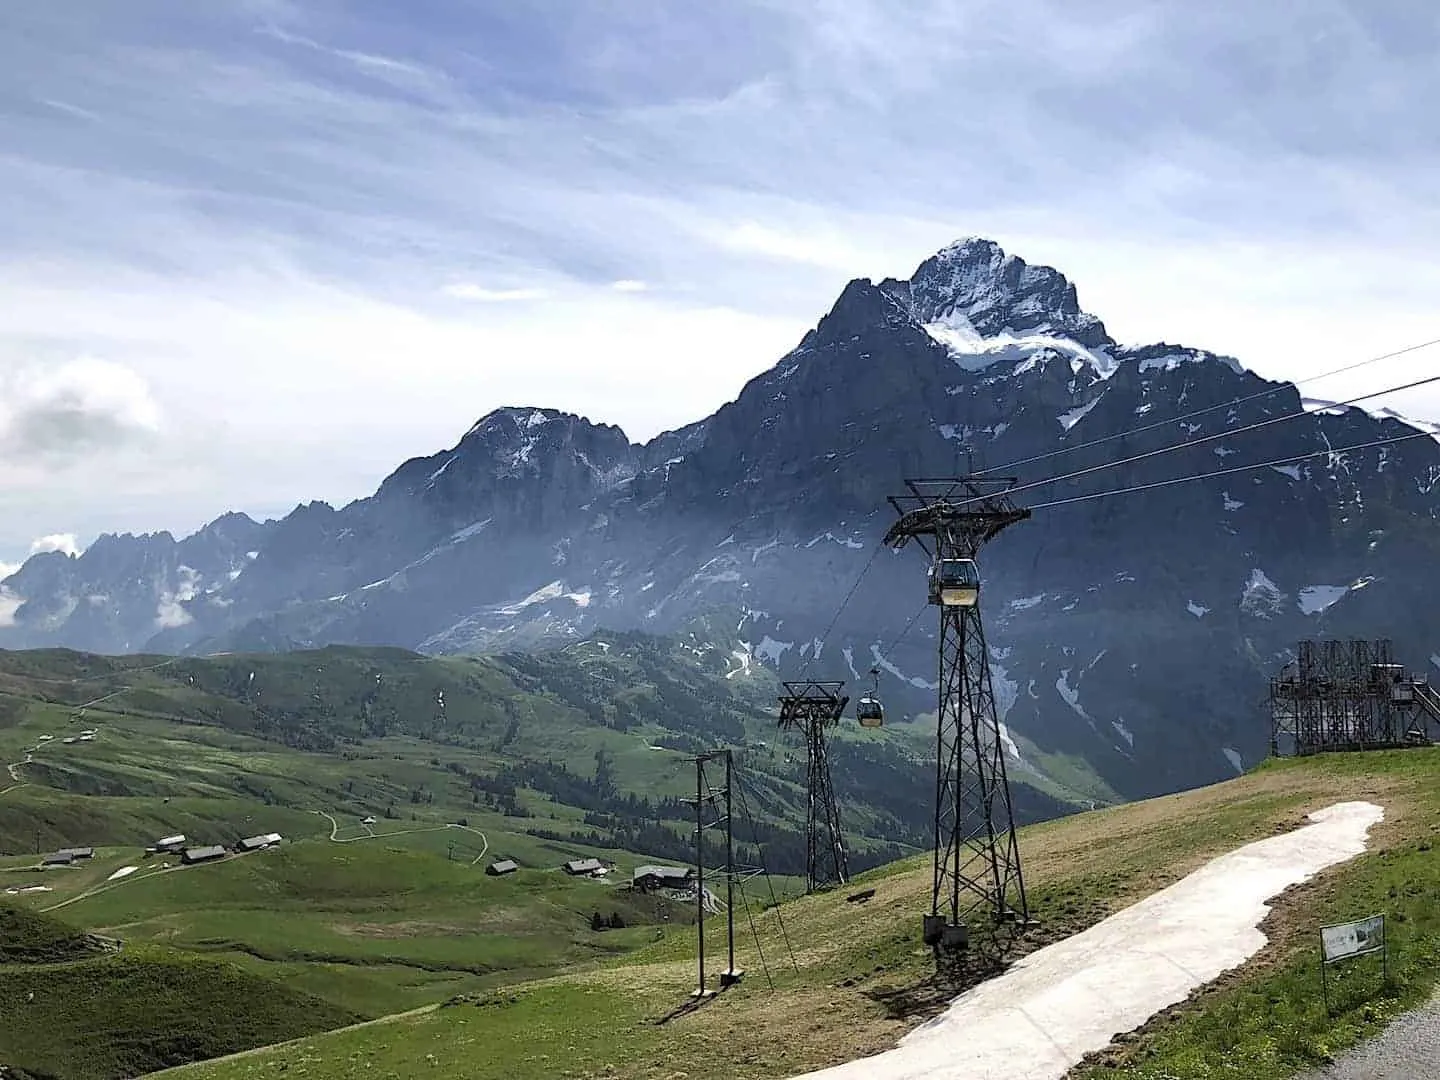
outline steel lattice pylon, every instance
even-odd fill
[[[982,545],[1010,524],[1029,518],[1029,511],[1016,507],[1005,493],[1016,482],[1013,478],[965,477],[955,479],[906,481],[909,493],[889,499],[899,515],[884,541],[897,549],[914,540],[931,558],[931,600],[939,606],[939,684],[932,905],[925,922],[925,939],[940,959],[952,959],[970,946],[968,921],[982,908],[996,931],[983,940],[1001,950],[1030,922],[988,655],[978,601],[979,579],[972,562]],[[963,562],[974,577],[956,588],[971,595],[954,603],[942,598],[942,571]]]
[[[779,725],[783,730],[797,729],[803,732],[807,747],[806,787],[807,791],[806,847],[807,892],[847,883],[848,867],[828,760],[827,730],[839,723],[848,699],[843,693],[843,681],[794,681],[784,683],[785,693],[780,699]]]

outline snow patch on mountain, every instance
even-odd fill
[[[842,649],[842,654],[853,679],[854,678],[859,680],[860,676],[854,665],[853,650],[851,647],[847,646]]]
[[[1300,465],[1291,465],[1277,466],[1273,465],[1269,467],[1277,472],[1286,476],[1295,481],[1299,481],[1302,477]]]
[[[494,518],[486,518],[480,521],[475,522],[456,531],[449,538],[452,543],[459,543],[467,540],[477,535],[489,526]]]
[[[1012,375],[1022,374],[1051,358],[1069,359],[1073,372],[1088,367],[1101,379],[1108,379],[1118,369],[1118,363],[1105,348],[1091,349],[1064,337],[1039,331],[1016,333],[1007,330],[990,336],[982,335],[967,316],[956,309],[938,319],[924,324],[926,333],[945,349],[950,358],[962,369],[972,372],[982,371],[1002,362],[1013,362]]]
[[[731,651],[730,657],[738,662],[738,666],[726,672],[724,677],[728,680],[740,675],[750,676],[753,656],[749,641],[740,640],[738,644],[742,647]]]
[[[1240,603],[1242,611],[1253,616],[1267,618],[1280,613],[1286,595],[1260,568],[1254,568],[1242,592]]]
[[[1063,429],[1068,432],[1095,407],[1104,396],[1103,392],[1085,405],[1072,409],[1058,415],[1057,420]]]
[[[1128,745],[1133,749],[1134,743],[1134,735],[1126,726],[1121,719],[1116,719],[1111,721],[1112,726],[1121,737],[1125,739]]]
[[[1226,746],[1221,748],[1223,753],[1237,773],[1242,775],[1244,771],[1243,760],[1240,754],[1234,748]]]
[[[1078,690],[1069,684],[1070,669],[1062,669],[1060,676],[1055,683],[1056,691],[1069,707],[1085,720],[1093,729],[1096,725],[1093,719],[1080,704]]]
[[[1193,601],[1189,601],[1186,606],[1188,612],[1197,618],[1201,618],[1211,610],[1210,608],[1199,604]]]
[[[802,546],[807,550],[824,540],[832,542],[849,549],[859,550],[864,548],[864,543],[850,538],[837,537],[832,531],[826,531],[817,535]]]
[[[762,662],[767,661],[778,667],[785,652],[794,647],[794,643],[778,641],[765,634],[759,644],[754,649],[754,656]]]
[[[1010,601],[1009,607],[1016,611],[1027,610],[1036,606],[1043,602],[1045,598],[1045,594],[1041,593],[1034,596],[1020,598]]]
[[[1297,592],[1297,604],[1304,615],[1313,615],[1322,613],[1350,591],[1350,586],[1321,585],[1308,585]]]
[[[1222,492],[1223,504],[1224,511],[1230,512],[1243,507],[1246,504],[1242,501],[1232,498],[1228,492]]]
[[[567,592],[565,584],[558,580],[541,587],[515,603],[495,608],[496,614],[517,615],[534,605],[558,599],[568,599],[578,607],[588,607],[592,598],[592,592],[588,587],[574,592]]]
[[[883,655],[878,641],[870,646],[874,666],[890,673],[899,679],[921,689],[938,690],[938,683],[929,682],[918,676],[908,676]]]

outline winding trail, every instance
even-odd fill
[[[336,843],[350,843],[368,839],[388,838],[441,831],[449,829],[459,829],[479,836],[482,842],[482,850],[472,861],[471,865],[476,865],[484,858],[488,851],[488,837],[481,831],[469,826],[456,823],[447,823],[439,825],[377,833],[368,825],[360,825],[367,830],[365,835],[342,838],[337,835],[341,827],[333,815],[324,811],[317,810],[313,812],[327,819],[331,825],[329,840]]]

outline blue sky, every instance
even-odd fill
[[[1029,260],[1059,266],[1121,341],[1174,341],[1228,352],[1264,374],[1297,377],[1440,334],[1440,175],[1440,11],[1427,2],[1120,3],[1062,0],[735,0],[709,5],[653,0],[205,0],[69,0],[3,5],[0,24],[0,561],[109,530],[191,529],[230,507],[270,515],[313,497],[339,502],[366,494],[403,458],[448,446],[480,415],[501,404],[548,404],[621,425],[637,439],[706,415],[797,342],[852,276],[908,275],[922,258],[960,235],[988,235]],[[1434,368],[1432,353],[1315,387],[1332,397]],[[1440,419],[1440,398],[1415,395],[1398,406]]]

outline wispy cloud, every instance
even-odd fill
[[[30,543],[29,551],[31,555],[43,553],[58,552],[71,556],[78,555],[81,549],[74,534],[53,534],[37,538]]]
[[[544,299],[548,295],[545,290],[535,288],[495,289],[487,288],[473,283],[463,282],[445,286],[442,291],[445,295],[462,300],[491,303],[520,302]]]
[[[281,509],[301,499],[361,496],[399,459],[447,444],[481,412],[515,400],[554,402],[645,436],[706,414],[797,341],[851,276],[902,274],[955,235],[980,233],[1072,275],[1084,302],[1125,340],[1177,339],[1229,352],[1269,373],[1297,375],[1433,334],[1440,196],[1423,179],[1437,172],[1440,25],[1426,7],[1325,0],[1299,8],[1030,0],[919,0],[899,19],[883,0],[749,0],[711,7],[606,1],[566,5],[303,5],[286,0],[219,0],[201,5],[76,0],[18,9],[0,46],[0,199],[0,383],[31,379],[29,414],[6,398],[0,492],[0,555],[17,556],[39,531],[192,526],[226,508]],[[94,371],[36,396],[34,376],[88,357],[113,365],[103,394]],[[13,453],[16,446],[97,446],[138,438],[99,458]],[[1419,398],[1404,408],[1440,417],[1440,400]]]

